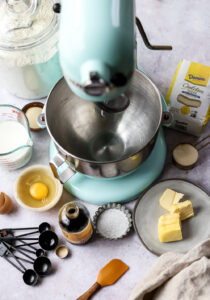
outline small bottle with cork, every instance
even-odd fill
[[[93,229],[91,220],[89,212],[85,206],[80,203],[72,201],[62,206],[59,212],[59,224],[62,231],[65,237],[70,243],[77,244],[85,244],[91,237],[93,233]]]

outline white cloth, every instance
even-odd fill
[[[152,268],[133,290],[128,300],[210,300],[210,238],[189,251],[185,254],[173,253],[169,252],[160,256]]]

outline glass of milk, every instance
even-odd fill
[[[23,112],[15,106],[2,104],[0,107],[0,164],[8,169],[12,170],[17,169],[23,166],[28,163],[31,157],[32,153],[32,148],[33,144],[30,131],[28,120]]]

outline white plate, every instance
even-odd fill
[[[188,181],[180,179],[168,179],[160,182],[150,188],[137,200],[133,214],[133,221],[135,230],[141,240],[146,248],[155,254],[160,255],[168,251],[178,252],[183,253],[189,250],[197,244],[207,238],[210,234],[210,197],[205,191]],[[158,235],[158,220],[161,215],[167,213],[159,204],[159,199],[162,194],[167,188],[169,188],[184,194],[183,200],[191,200],[194,210],[195,216],[186,220],[182,221],[182,226],[183,240],[175,242],[165,243],[160,243]]]

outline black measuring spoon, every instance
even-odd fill
[[[21,250],[19,249],[17,249],[12,245],[4,241],[3,242],[3,243],[6,247],[11,255],[14,256],[14,254],[15,253],[11,252],[10,247],[13,251],[14,250],[20,253],[24,256],[28,258],[32,261],[35,259]]]
[[[45,256],[45,251],[44,250],[40,248],[35,251],[33,251],[28,249],[22,248],[18,248],[25,252],[27,252],[35,255],[36,257]]]
[[[36,258],[34,261],[33,265],[34,269],[39,276],[42,277],[43,277],[49,274],[51,270],[51,262],[48,258],[44,256],[39,256],[41,257]]]
[[[51,263],[49,259],[47,257],[43,256],[38,257],[35,259],[32,257],[24,253],[20,250],[15,249],[15,247],[10,245],[5,242],[3,242],[6,247],[8,250],[8,251],[19,264],[25,269],[25,268],[15,256],[14,253],[8,248],[10,247],[14,250],[15,250],[30,259],[30,263],[33,264],[34,268],[34,269],[38,275],[42,277],[48,275],[51,269]]]
[[[4,241],[8,241],[8,240],[12,241],[16,241],[21,240],[19,241],[27,240],[31,240],[38,241],[40,246],[45,250],[51,250],[55,249],[58,243],[58,238],[56,234],[53,231],[49,230],[47,231],[45,231],[40,234],[39,238],[32,238],[18,237],[20,238],[13,237],[9,238],[5,237],[1,237],[0,240]]]
[[[34,247],[29,244],[28,244],[23,241],[18,241],[23,244],[20,245],[16,245],[15,248],[21,248],[21,250],[26,252],[34,254],[38,257],[42,256],[46,256],[46,252],[42,249],[40,248],[38,249]],[[25,247],[29,247],[30,248],[34,250],[32,250],[26,249]]]
[[[45,222],[42,223],[38,226],[40,227],[34,227],[18,228],[6,228],[0,230],[3,231],[5,230],[8,231],[23,230],[39,230],[37,231],[41,233],[43,232],[51,229],[51,225],[49,223]]]
[[[22,263],[20,263],[20,262],[15,256],[6,244],[7,243],[3,243],[7,250],[10,254],[16,261],[21,267],[18,267],[14,262],[10,261],[8,257],[7,256],[3,256],[5,260],[18,270],[23,274],[23,280],[25,284],[30,285],[35,285],[37,283],[38,277],[37,273],[34,270],[30,269],[26,269]],[[22,270],[21,268],[22,266]]]
[[[27,263],[32,264],[35,271],[40,277],[43,277],[49,274],[51,270],[51,262],[47,257],[43,256],[37,258],[33,261],[30,261],[16,255],[15,254],[15,258],[22,261]],[[11,255],[8,257],[12,257]]]
[[[3,258],[8,262],[14,267],[20,271],[23,275],[23,280],[25,284],[30,285],[34,285],[36,284],[38,280],[38,276],[34,270],[30,269],[25,269],[24,267],[24,271],[12,262],[6,257]]]
[[[58,238],[56,234],[52,231],[44,231],[44,232],[40,234],[39,239],[39,245],[40,245],[42,249],[47,250],[52,250],[56,248],[58,244]]]

